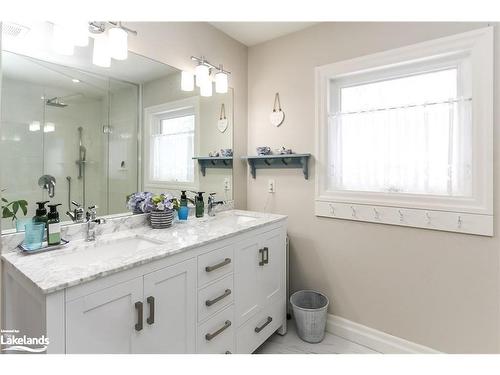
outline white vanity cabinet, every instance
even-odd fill
[[[286,222],[282,220],[224,238],[218,241],[190,249],[70,287],[44,294],[9,263],[4,262],[5,302],[4,327],[12,327],[33,335],[44,334],[50,339],[48,353],[251,353],[279,328],[281,333],[286,332],[286,293],[285,288]],[[16,313],[25,306],[30,306],[31,312]]]

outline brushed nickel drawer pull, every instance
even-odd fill
[[[209,341],[211,340],[220,334],[225,330],[231,326],[231,321],[227,320],[226,320],[223,326],[213,333],[207,333],[205,336],[206,340]]]
[[[206,272],[211,272],[224,266],[231,263],[231,259],[229,258],[225,258],[225,260],[220,263],[216,264],[217,265],[209,266],[205,267]]]
[[[263,266],[265,265],[264,250],[266,248],[261,248],[260,250],[259,248],[259,253],[260,257],[259,266]]]
[[[141,331],[143,328],[143,303],[141,302],[135,302],[135,305],[134,305],[138,313],[138,317],[137,322],[135,325],[135,330],[137,331]]]
[[[268,247],[264,247],[263,250],[263,260],[264,264],[269,264],[269,249]]]
[[[273,317],[268,316],[266,322],[261,326],[260,327],[256,327],[255,330],[256,333],[260,333],[267,325],[271,323],[273,319],[271,318]]]
[[[149,304],[150,308],[150,315],[146,320],[149,325],[150,325],[154,324],[155,318],[155,299],[153,296],[149,296],[148,298],[147,296],[147,303]]]
[[[223,299],[224,298],[230,295],[233,292],[229,289],[226,289],[224,293],[218,297],[215,298],[211,300],[206,300],[205,304],[207,305],[205,306],[211,306],[216,303]]]

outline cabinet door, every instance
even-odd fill
[[[196,275],[197,271],[195,258],[157,271],[144,276],[144,330],[143,335],[139,337],[138,352],[145,353],[174,354],[179,353],[195,353],[196,331]]]
[[[66,353],[101,353],[106,354],[123,353],[127,354],[136,352],[136,338],[141,332],[136,330],[136,325],[139,313],[135,306],[136,302],[142,302],[143,298],[142,289],[144,280],[140,277],[102,290],[66,303]]]
[[[262,303],[265,306],[279,299],[285,298],[285,266],[286,238],[282,230],[274,230],[263,234],[260,246],[264,253],[265,264],[260,268],[259,283],[261,293]]]
[[[240,242],[235,245],[235,272],[234,276],[235,292],[236,321],[238,325],[242,324],[258,311],[261,298],[261,294],[259,284],[259,274],[261,270],[259,264],[260,259],[259,246],[259,239],[252,239]]]

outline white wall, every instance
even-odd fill
[[[499,352],[499,274],[500,228],[497,219],[495,223],[496,234],[494,238],[315,217],[314,212],[314,188],[315,168],[312,160],[310,180],[306,181],[299,170],[259,170],[256,179],[248,178],[248,209],[263,211],[267,197],[267,179],[275,178],[277,192],[269,198],[268,211],[289,215],[289,234],[291,238],[291,290],[311,288],[325,292],[332,301],[329,312],[368,326],[442,351],[454,353],[476,352]],[[248,149],[253,155],[257,145],[288,146],[299,152],[314,152],[315,103],[314,98],[314,67],[486,26],[486,24],[458,23],[325,23],[249,48]],[[268,120],[275,92],[280,92],[282,106],[286,116],[284,124],[278,128],[272,127]],[[500,93],[499,25],[495,25],[495,104]],[[500,215],[499,198],[495,196],[495,214]],[[495,152],[495,171],[499,171],[499,153]],[[500,121],[498,105],[495,109],[495,121]],[[495,128],[495,144],[500,135]],[[495,182],[497,187],[499,174],[495,174]]]
[[[233,176],[234,184],[233,189],[236,208],[246,208],[246,165],[239,160],[241,156],[246,154],[247,140],[247,47],[231,38],[208,23],[200,22],[127,22],[123,24],[138,31],[137,37],[129,37],[129,47],[131,51],[165,63],[180,69],[193,69],[194,67],[191,56],[204,56],[211,62],[215,64],[222,63],[227,70],[231,71],[229,85],[234,88],[234,142],[233,147],[234,151]]]

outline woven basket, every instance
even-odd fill
[[[150,214],[150,219],[151,227],[154,229],[162,229],[170,227],[172,223],[174,216],[174,210],[172,210],[166,209],[168,210],[160,211],[152,211]]]

